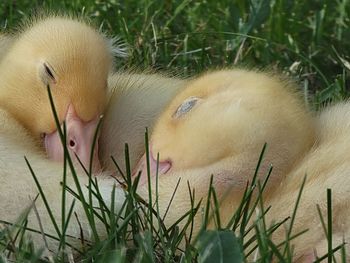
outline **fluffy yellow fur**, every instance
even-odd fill
[[[133,167],[135,163],[141,156],[145,149],[145,142],[144,138],[145,128],[149,127],[149,134],[151,134],[154,123],[160,113],[169,102],[175,95],[185,85],[186,81],[175,77],[171,78],[164,75],[152,73],[132,73],[122,72],[112,74],[109,78],[109,102],[103,120],[103,125],[101,129],[100,144],[101,145],[99,154],[103,169],[113,171],[117,169],[112,161],[111,156],[115,158],[119,166],[125,168],[125,156],[124,151],[126,142],[129,146],[131,166]]]
[[[268,215],[270,221],[275,220],[280,220],[292,214],[300,187],[305,175],[307,175],[306,183],[301,198],[292,234],[308,229],[306,233],[294,240],[296,258],[299,258],[299,262],[311,262],[314,258],[314,253],[313,249],[315,248],[319,257],[324,256],[327,252],[327,242],[316,207],[316,203],[320,206],[325,222],[327,217],[326,209],[327,207],[326,188],[332,188],[333,224],[333,247],[341,245],[345,240],[347,256],[349,257],[350,245],[349,201],[350,178],[349,180],[350,168],[349,150],[350,148],[349,136],[350,122],[350,104],[347,102],[335,105],[323,110],[316,120],[317,134],[317,143],[309,153],[278,186],[278,191],[265,203],[272,206],[271,211]],[[281,231],[275,234],[276,240],[282,240],[285,236],[285,231]],[[335,257],[340,258],[340,252],[338,251]]]
[[[272,193],[284,177],[311,147],[314,142],[314,127],[312,118],[292,83],[269,74],[237,69],[238,70],[222,70],[205,74],[188,83],[184,90],[178,94],[161,115],[154,129],[151,139],[151,148],[154,155],[159,152],[161,161],[171,161],[172,167],[168,172],[159,176],[159,201],[161,213],[165,211],[169,203],[177,181],[182,178],[166,219],[169,225],[190,209],[190,200],[188,192],[187,181],[195,191],[196,200],[205,199],[207,194],[210,177],[214,175],[214,185],[221,199],[226,196],[222,213],[222,221],[227,222],[239,200],[248,180],[252,178],[260,153],[265,142],[269,144],[260,171],[259,177],[266,175],[269,166],[273,165],[274,169],[267,192]],[[189,111],[185,103],[190,98],[196,98],[197,102]],[[139,191],[147,198],[147,183]],[[199,214],[194,228],[198,229],[201,218]],[[182,108],[186,109],[184,114],[177,115]],[[153,176],[153,185],[155,180]]]
[[[105,37],[95,30],[82,22],[62,17],[50,17],[30,25],[22,32],[14,36],[0,62],[0,106],[7,111],[37,138],[40,133],[50,133],[56,129],[45,85],[50,84],[60,121],[62,121],[66,113],[68,104],[72,103],[81,119],[88,122],[102,112],[104,108],[106,97],[107,77],[112,64],[112,53],[110,44]],[[6,46],[9,41],[0,41]]]
[[[12,37],[6,34],[1,34],[0,32],[0,59],[5,55],[12,42],[13,39],[11,38]]]

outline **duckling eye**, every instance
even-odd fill
[[[200,99],[201,98],[195,97],[189,97],[179,106],[173,115],[173,118],[178,118],[189,112],[197,103]]]
[[[53,73],[52,70],[48,64],[44,63],[44,68],[47,75],[48,76],[52,79],[51,80],[55,81],[55,78]]]

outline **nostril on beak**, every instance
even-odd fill
[[[74,148],[76,146],[76,142],[75,141],[71,139],[69,142],[69,146],[70,148]]]

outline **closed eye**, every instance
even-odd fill
[[[44,67],[46,75],[53,81],[56,82],[56,80],[53,72],[54,72],[50,65],[49,65],[46,63],[44,63]]]
[[[190,97],[183,101],[183,102],[177,109],[174,113],[172,117],[175,118],[179,118],[186,114],[190,111],[192,110],[192,109],[197,103],[200,99],[201,98],[195,97]]]

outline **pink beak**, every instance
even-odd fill
[[[66,130],[67,148],[69,152],[72,159],[76,161],[76,154],[84,166],[89,171],[90,160],[90,156],[92,148],[93,140],[98,123],[99,119],[97,116],[93,121],[87,122],[83,122],[77,115],[74,109],[73,105],[69,105],[67,113],[65,119],[66,126]],[[58,130],[52,133],[45,136],[45,147],[49,158],[53,160],[59,161],[63,161],[64,156],[63,153],[63,147],[59,135]],[[102,169],[98,158],[98,141],[96,141],[93,154],[92,163],[93,161],[92,171],[96,172]]]
[[[147,171],[146,152],[141,158],[137,164],[133,171],[132,176],[136,178],[141,171],[139,185],[142,185],[146,183],[148,179]],[[158,175],[163,175],[167,173],[171,168],[172,164],[170,160],[165,160],[167,161],[159,161],[158,164]],[[151,178],[156,176],[157,172],[157,161],[153,156],[152,150],[150,149],[149,159],[150,165],[150,176]]]

